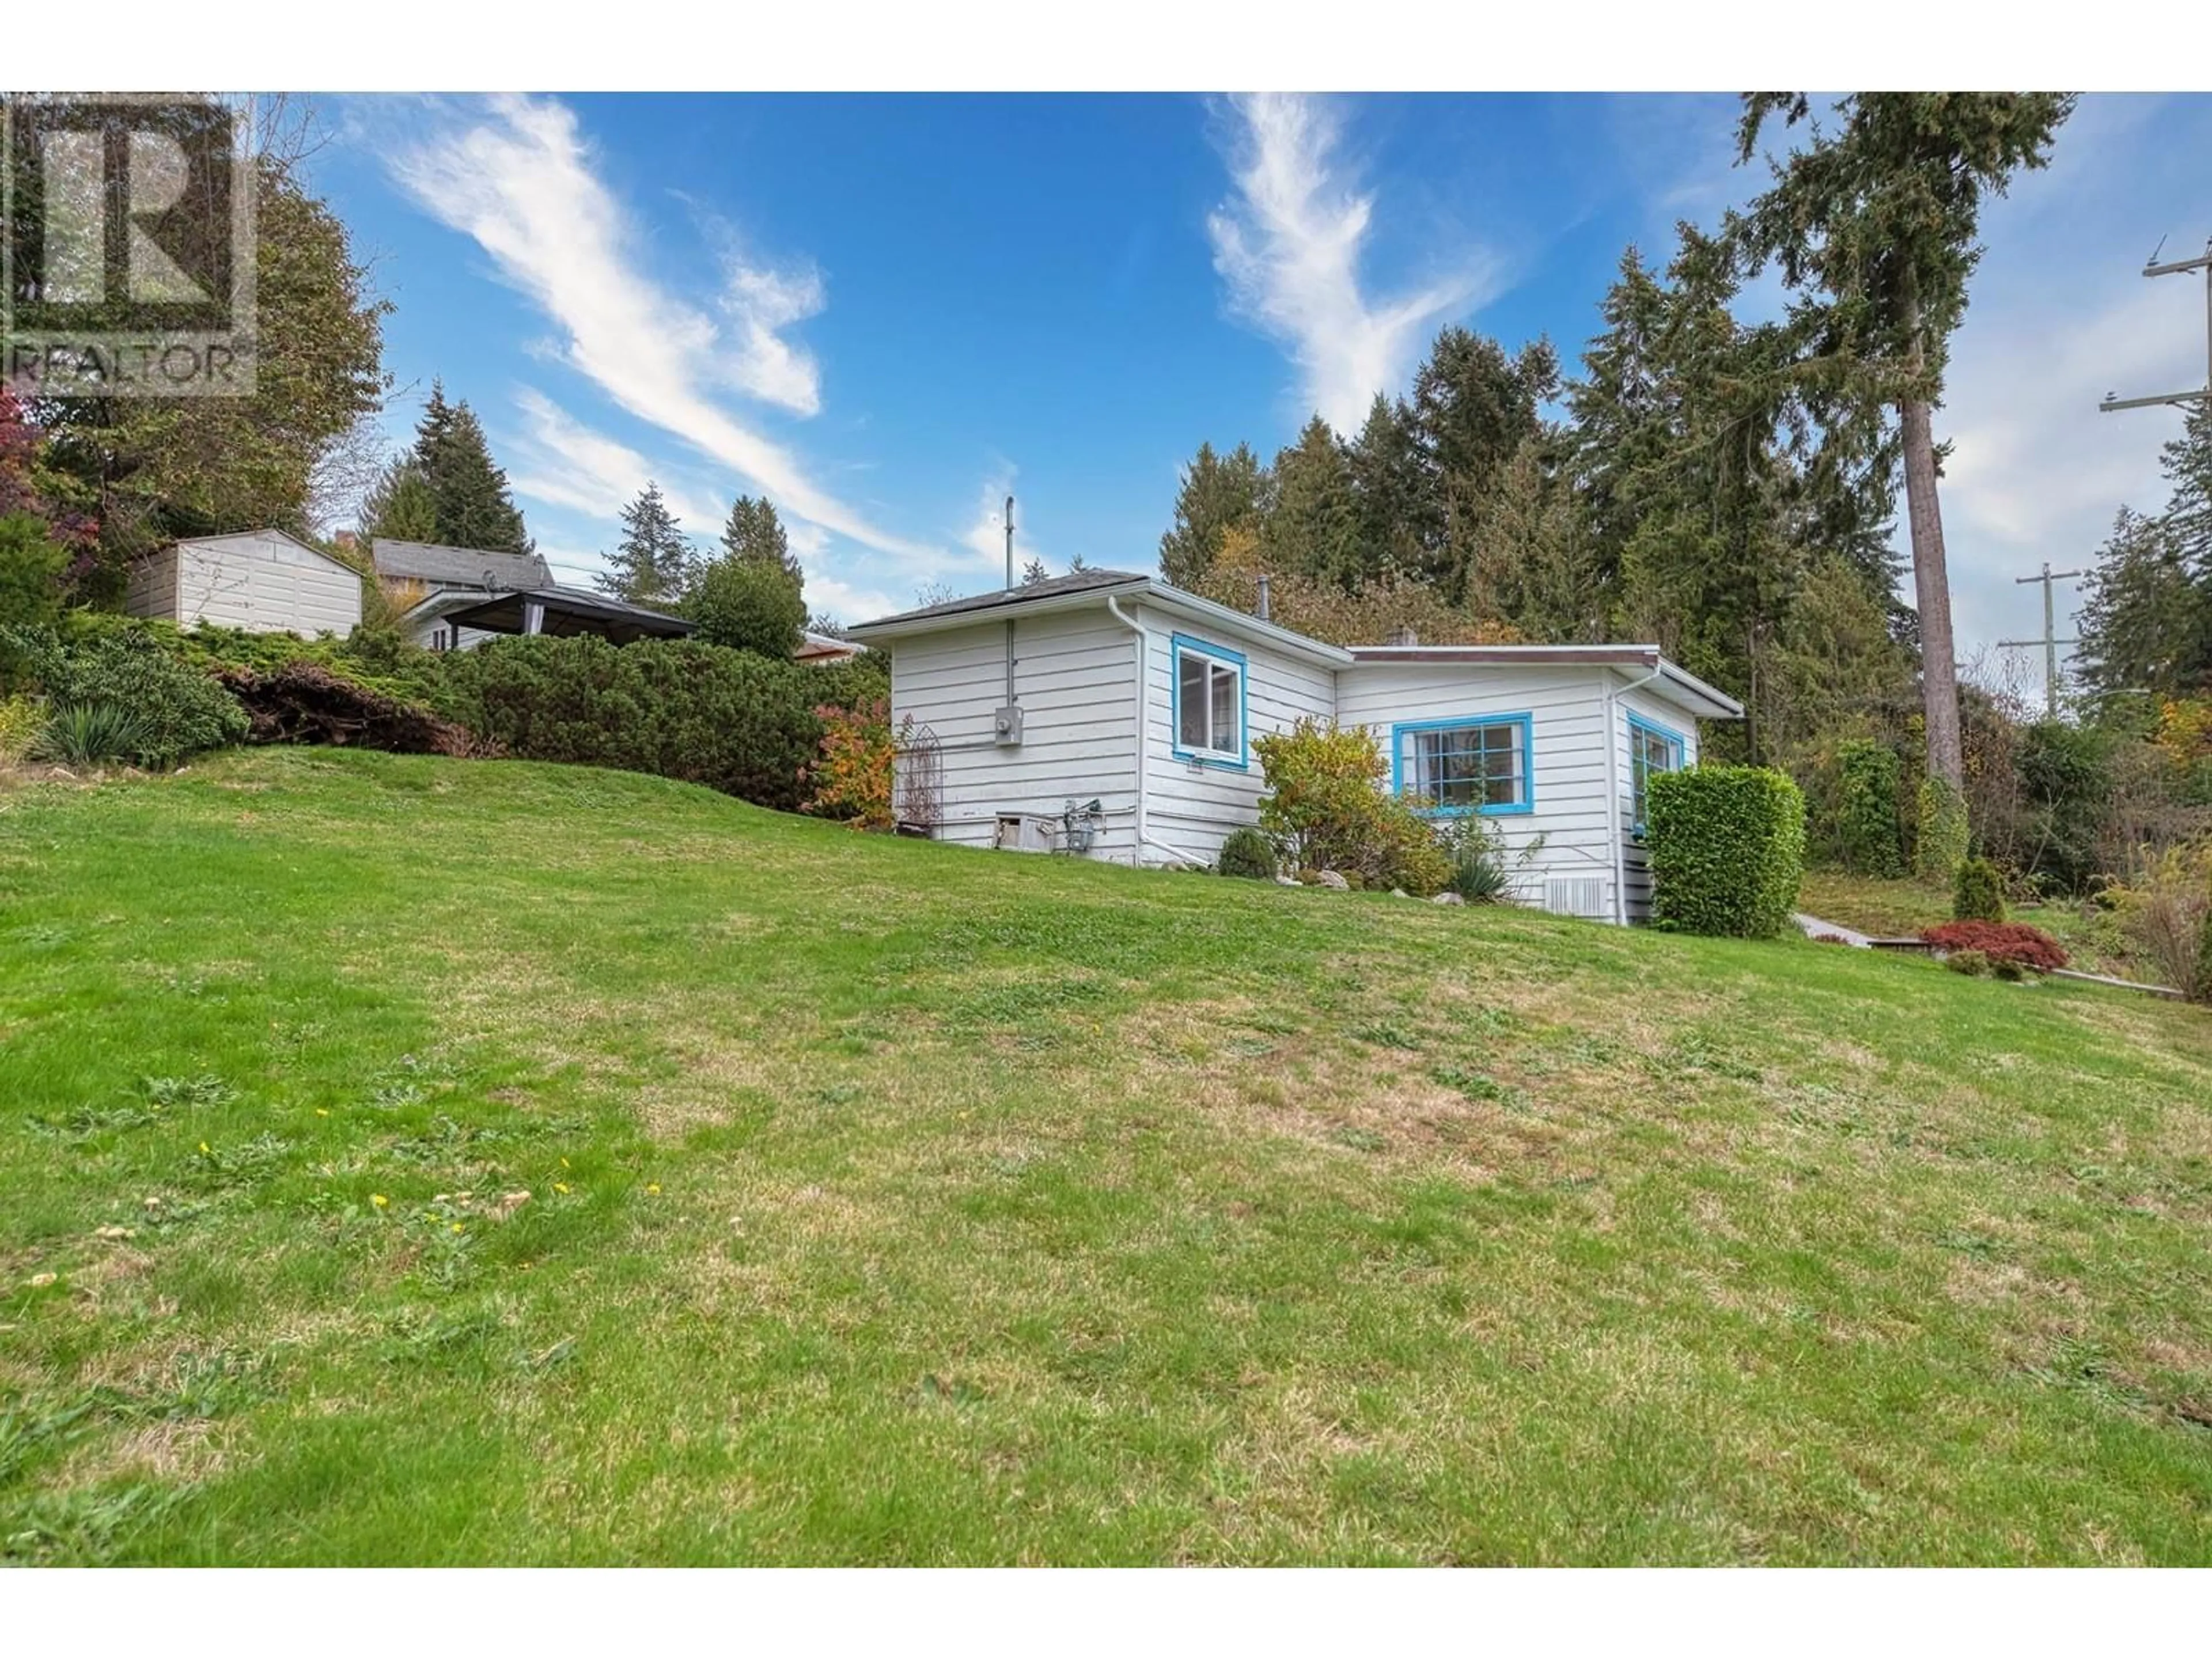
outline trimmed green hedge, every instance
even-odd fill
[[[866,659],[823,668],[689,641],[642,641],[619,647],[597,637],[538,636],[494,639],[477,649],[446,653],[437,708],[481,740],[515,757],[626,769],[702,784],[763,806],[793,812],[802,806],[801,768],[815,758],[823,728],[817,707],[882,695],[883,669]]]
[[[1798,896],[1805,850],[1805,800],[1796,784],[1781,772],[1753,767],[1703,766],[1652,778],[1647,794],[1647,837],[1656,922],[1691,933],[1739,937],[1771,938],[1786,927]]]

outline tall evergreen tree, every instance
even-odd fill
[[[1605,640],[1614,599],[1590,526],[1568,478],[1553,467],[1551,441],[1531,438],[1498,473],[1468,526],[1466,605],[1475,615],[1504,623],[1532,642],[1595,642]]]
[[[2212,581],[2192,573],[2181,538],[2166,518],[2149,518],[2123,507],[2086,583],[2077,669],[2086,685],[2107,695],[2139,691],[2169,696],[2212,690]]]
[[[1386,569],[1415,571],[1423,568],[1423,529],[1437,518],[1412,411],[1405,403],[1377,392],[1366,419],[1349,450],[1351,477],[1358,503],[1358,574],[1361,580]]]
[[[1363,570],[1358,503],[1349,453],[1326,420],[1316,414],[1304,428],[1297,443],[1279,453],[1273,469],[1273,501],[1261,524],[1261,550],[1269,567],[1350,588],[1357,586]]]
[[[608,568],[594,578],[601,591],[628,602],[653,608],[668,608],[682,602],[691,580],[693,557],[690,544],[655,483],[649,482],[638,496],[621,511],[623,534],[616,550],[608,556]]]
[[[1225,457],[1216,453],[1210,443],[1202,443],[1192,462],[1183,469],[1171,527],[1161,538],[1159,567],[1166,580],[1180,587],[1194,588],[1211,565],[1224,532],[1236,526],[1257,525],[1265,482],[1257,458],[1247,444],[1241,443]]]
[[[764,496],[757,499],[741,495],[735,499],[720,538],[723,549],[731,557],[772,560],[782,568],[795,582],[803,582],[802,568],[790,550],[787,536],[772,501]]]
[[[385,466],[362,501],[358,532],[366,537],[425,543],[439,542],[436,502],[419,462],[411,453],[396,457]]]
[[[1836,124],[1773,166],[1773,185],[1730,224],[1731,235],[1754,265],[1774,260],[1801,299],[1794,319],[1817,375],[1844,392],[1825,412],[1832,423],[1893,406],[1899,424],[1917,595],[1930,774],[1960,788],[1965,769],[1931,410],[1942,391],[1949,339],[1966,308],[1967,282],[1978,258],[1978,216],[1985,195],[2002,194],[2017,170],[2040,167],[2074,101],[2069,94],[1859,93],[1840,100]],[[1750,161],[1770,118],[1793,127],[1810,113],[1803,93],[1746,94],[1738,160]]]
[[[721,553],[700,569],[686,609],[699,625],[699,637],[708,642],[787,659],[800,643],[808,618],[802,570],[789,550],[787,536],[771,501],[742,495],[736,499],[721,538]]]
[[[476,550],[526,554],[534,550],[521,514],[514,501],[505,473],[493,461],[481,423],[467,402],[448,403],[441,381],[435,381],[418,427],[411,455],[429,491],[434,509],[436,544]]]
[[[1499,343],[1458,326],[1447,326],[1439,335],[1414,378],[1409,408],[1426,486],[1408,504],[1423,550],[1421,574],[1439,583],[1455,603],[1465,590],[1468,550],[1465,541],[1498,473],[1526,441],[1540,432],[1540,406],[1558,391],[1557,354],[1540,338],[1510,357]]]

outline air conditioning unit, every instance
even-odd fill
[[[998,745],[1006,747],[1018,746],[1023,739],[1024,711],[1018,704],[1008,704],[998,708],[994,711],[994,740]]]
[[[1543,908],[1553,914],[1595,920],[1610,920],[1610,912],[1606,902],[1605,882],[1598,877],[1547,878],[1543,890]]]

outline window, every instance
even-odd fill
[[[1632,820],[1634,832],[1640,835],[1644,830],[1647,782],[1650,776],[1680,769],[1684,763],[1684,739],[1678,734],[1631,714],[1629,717],[1632,787]]]
[[[1410,796],[1417,810],[1443,814],[1526,812],[1534,809],[1530,764],[1530,716],[1516,714],[1401,724],[1394,727],[1394,781],[1400,793]]]
[[[1245,658],[1239,653],[1178,635],[1173,640],[1175,754],[1177,757],[1200,763],[1242,767],[1245,764]]]

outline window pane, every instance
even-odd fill
[[[1212,747],[1224,752],[1237,748],[1239,741],[1239,690],[1237,672],[1232,668],[1215,664],[1212,671]]]
[[[1208,665],[1204,659],[1187,653],[1181,655],[1178,661],[1180,724],[1178,739],[1185,747],[1207,748],[1207,715],[1206,680]]]

